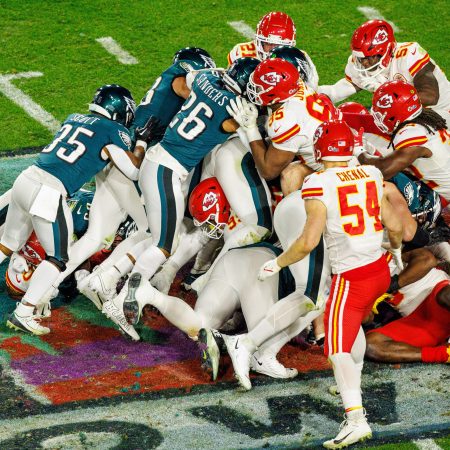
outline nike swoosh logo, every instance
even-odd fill
[[[347,435],[340,439],[338,440],[336,439],[332,442],[335,444],[339,444],[343,442],[351,433],[352,435],[352,432],[348,433]]]
[[[281,126],[279,126],[276,130],[274,127],[274,132],[277,133],[281,128]]]
[[[259,366],[262,366],[264,364],[255,358],[256,361]]]
[[[239,347],[238,344],[239,341],[237,340],[235,344],[235,348],[237,351]]]
[[[412,51],[411,53],[413,56],[415,54],[417,49],[415,49],[413,53]]]

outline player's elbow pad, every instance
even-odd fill
[[[133,181],[138,180],[139,170],[132,162],[127,153],[121,148],[115,145],[108,145],[107,148],[111,159],[115,166],[127,177]]]
[[[357,91],[354,85],[350,82],[344,78],[339,81],[333,85],[323,85],[318,87],[318,92],[325,94],[331,99],[333,103],[339,102],[356,93]]]

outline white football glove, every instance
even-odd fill
[[[277,260],[278,259],[272,259],[263,264],[260,269],[258,275],[258,280],[263,281],[279,272],[282,268],[278,265]]]
[[[392,254],[394,261],[398,268],[400,272],[404,269],[402,258],[401,248],[395,248],[397,249],[391,248],[390,247],[389,252]]]
[[[231,99],[229,103],[226,107],[227,111],[242,128],[246,133],[250,141],[257,140],[261,139],[257,126],[258,111],[255,105],[249,102],[245,99],[241,97],[236,97],[235,99]]]
[[[18,273],[28,272],[29,271],[29,267],[24,257],[18,254],[18,253],[14,253],[11,257],[11,262],[13,270]]]

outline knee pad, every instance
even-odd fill
[[[45,259],[46,260],[56,266],[60,271],[60,272],[64,272],[66,269],[66,265],[64,261],[59,260],[56,258],[52,256],[48,256],[48,254]]]

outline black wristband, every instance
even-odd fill
[[[400,288],[398,281],[399,277],[399,275],[393,275],[391,278],[391,280],[387,293],[391,294],[398,291]]]

